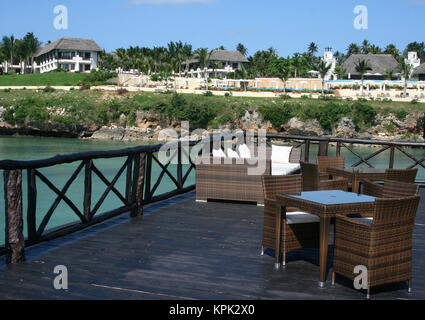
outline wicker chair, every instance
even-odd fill
[[[406,197],[416,195],[419,193],[419,185],[411,183],[407,183],[398,181],[390,180],[385,180],[383,185],[375,183],[369,180],[364,180],[363,185],[363,194],[373,196],[379,198],[395,198]]]
[[[316,216],[311,214],[299,212],[294,208],[286,208],[287,213],[281,224],[281,246],[283,257],[282,265],[286,265],[286,253],[295,250],[303,248],[318,248],[319,244],[320,219]],[[262,246],[261,254],[264,254],[264,248],[275,250],[275,242],[276,214],[281,208],[276,201],[276,195],[280,193],[293,194],[300,194],[302,190],[302,176],[300,174],[296,175],[278,176],[263,175],[263,186],[265,198]]]
[[[412,236],[415,218],[421,196],[412,196],[404,198],[376,199],[373,218],[353,218],[345,216],[337,216],[336,221],[334,260],[332,283],[335,284],[335,274],[339,274],[352,280],[357,276],[353,271],[356,266],[363,265],[367,267],[367,298],[370,298],[370,288],[389,283],[408,281],[409,293],[411,289],[412,269]]]
[[[336,178],[331,180],[327,179],[320,179],[320,173],[318,164],[308,163],[300,161],[301,168],[303,180],[303,191],[329,190],[339,190],[348,191],[348,180],[343,178]]]
[[[345,157],[340,157],[322,156],[318,156],[317,159],[317,163],[319,167],[320,177],[321,180],[326,180],[330,179],[330,176],[328,172],[327,174],[327,168],[341,168],[343,169],[345,165]]]
[[[386,169],[385,176],[385,180],[393,180],[397,181],[414,183],[415,181],[418,170],[418,168],[414,168],[410,169]]]

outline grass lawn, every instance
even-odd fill
[[[50,86],[75,86],[85,79],[89,76],[89,74],[81,73],[74,73],[54,72],[49,73],[39,74],[12,75],[6,75],[0,76],[0,86]]]

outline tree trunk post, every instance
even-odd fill
[[[143,214],[143,204],[142,206],[143,200],[144,189],[145,175],[145,160],[148,154],[142,153],[134,156],[133,182],[132,191],[132,200],[133,208],[131,211],[131,217],[135,217]]]
[[[320,141],[319,144],[319,150],[318,155],[321,156],[327,156],[328,154],[328,149],[329,141]]]
[[[22,193],[22,170],[13,170],[15,171],[4,170],[4,184],[5,204],[6,226],[6,234],[5,241],[6,247],[10,249],[10,251],[6,257],[6,264],[15,264],[25,262],[25,243],[23,231],[23,216]]]

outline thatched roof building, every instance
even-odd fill
[[[346,71],[346,76],[350,79],[360,79],[361,75],[356,69],[357,62],[364,60],[368,61],[370,68],[365,75],[365,79],[385,79],[387,75],[387,71],[391,71],[394,77],[396,77],[398,67],[398,63],[396,59],[390,54],[353,54],[343,63],[343,67]]]

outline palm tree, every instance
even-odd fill
[[[396,47],[394,44],[389,44],[389,46],[388,44],[384,50],[385,55],[386,54],[390,54],[394,56],[397,60],[398,56],[399,58],[400,52]]]
[[[287,80],[288,80],[291,74],[291,70],[290,65],[289,63],[287,66],[282,67],[279,77],[279,79],[283,81],[284,85],[284,95],[286,92],[287,84]]]
[[[347,72],[346,73],[346,69],[345,69],[340,65],[336,65],[335,68],[335,72],[338,78],[339,79],[343,79]]]
[[[325,78],[329,71],[331,70],[332,66],[333,65],[329,64],[322,60],[318,65],[317,67],[317,71],[319,71],[322,81],[322,95],[324,94]]]
[[[19,40],[16,40],[15,54],[14,52],[15,59],[17,59],[18,60],[21,67],[21,73],[25,73],[25,68],[24,66],[26,62],[29,55],[27,46],[26,45],[24,41],[17,39]]]
[[[11,65],[13,65],[13,61],[15,57],[16,44],[16,40],[13,34],[10,37],[4,36],[2,40],[3,53],[10,62]]]
[[[400,59],[399,65],[398,68],[399,71],[401,76],[404,78],[404,96],[406,96],[407,90],[407,81],[410,76],[411,70],[412,69],[411,65],[404,60],[405,59]]]
[[[361,47],[362,54],[368,54],[370,52],[371,46],[368,40],[364,40],[362,44],[362,49]]]
[[[370,70],[371,70],[368,60],[363,59],[359,59],[357,63],[355,63],[355,70],[360,73],[361,77],[362,84],[361,87],[361,92],[363,93],[364,76],[367,71]]]
[[[353,54],[359,54],[361,52],[360,48],[357,44],[353,43],[351,43],[348,48],[347,51],[347,56],[349,56]]]
[[[384,71],[386,74],[386,80],[391,80],[393,76],[393,70],[385,69]]]
[[[276,58],[271,62],[269,67],[268,72],[270,75],[278,77],[284,84],[284,93],[286,93],[286,87],[287,81],[289,78],[291,74],[291,67],[292,69],[291,63],[291,59],[288,57],[287,59],[283,58]]]
[[[207,48],[200,48],[195,52],[197,52],[199,59],[200,66],[203,71],[204,69],[204,77],[206,84],[206,88],[208,88],[208,74],[207,70],[210,60],[210,56],[211,54]]]
[[[293,56],[292,61],[293,62],[291,62],[294,69],[295,74],[295,78],[296,77],[300,75],[302,70],[305,69],[307,63],[306,62],[303,56],[302,57],[299,53],[295,53]]]
[[[236,48],[236,50],[240,52],[242,55],[246,57],[246,56],[248,52],[247,48],[241,43],[239,43]]]
[[[183,46],[182,50],[182,54],[184,58],[183,58],[186,63],[185,71],[186,73],[189,71],[190,63],[189,65],[189,60],[192,59],[193,56],[192,45],[186,44],[186,42]]]
[[[312,41],[309,45],[308,49],[308,53],[312,56],[314,56],[314,55],[318,50],[318,49],[317,45],[313,42]]]
[[[26,53],[29,55],[26,57],[30,59],[32,73],[36,72],[35,71],[33,67],[34,63],[34,56],[41,43],[34,35],[34,34],[28,32],[23,39],[23,41],[25,44],[26,49]]]

